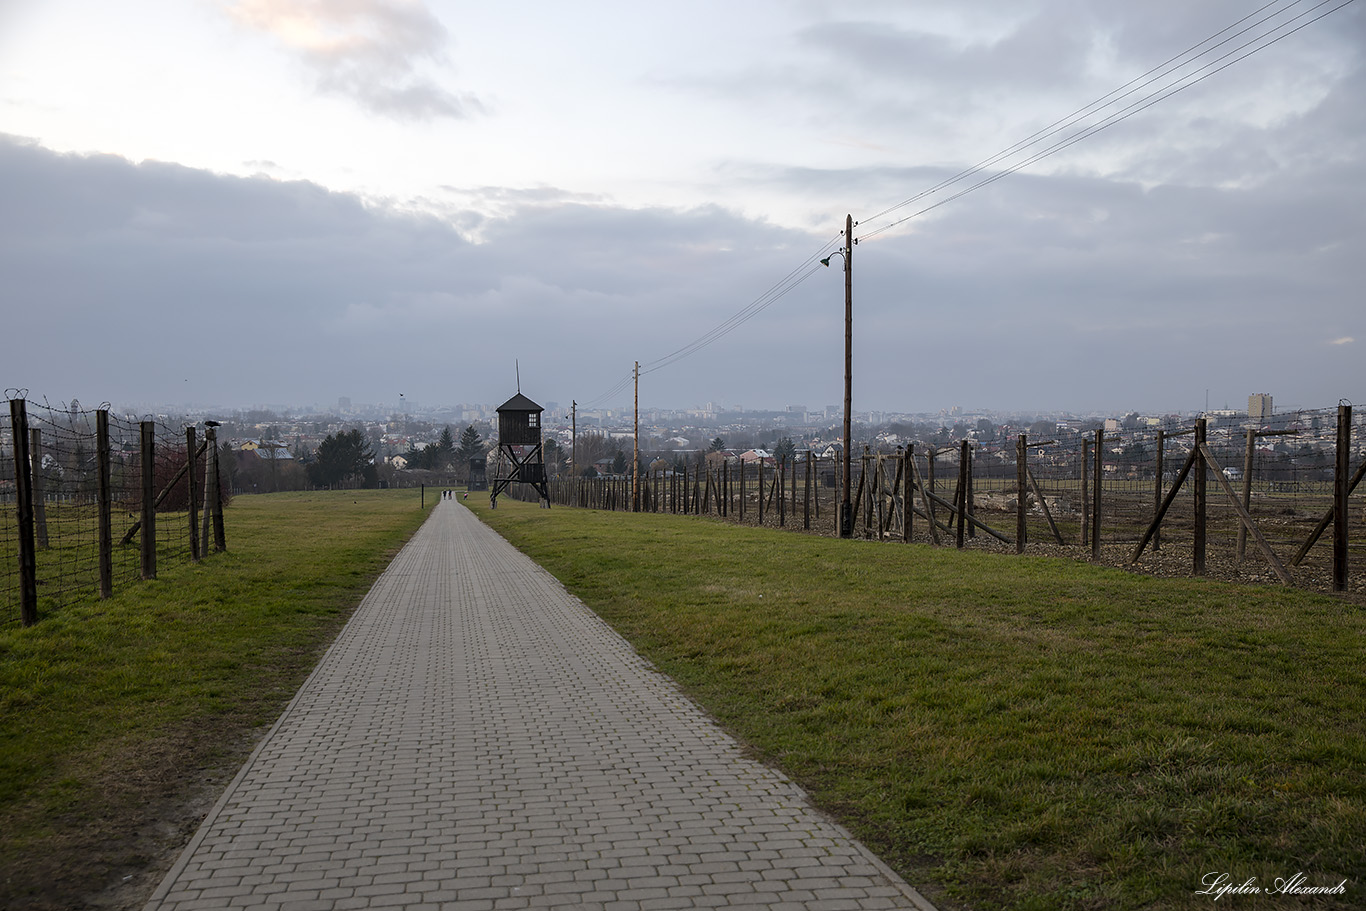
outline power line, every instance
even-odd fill
[[[820,259],[838,247],[843,232],[838,232],[777,282],[739,311],[683,347],[641,366],[640,375],[647,375],[686,358],[711,345],[753,318],[784,297],[821,268]],[[634,374],[628,374],[603,393],[583,404],[588,407],[607,400],[623,390],[633,382]]]
[[[1020,161],[941,200],[860,236],[859,240],[868,240],[909,220],[931,211],[1055,154],[1183,91],[1271,46],[1350,4],[1356,0],[1343,0],[1336,6],[1292,28],[1291,24],[1336,0],[1322,0],[1313,7],[1238,46],[1224,55],[1211,60],[1192,72],[1164,85],[1095,123],[1091,124]],[[878,217],[917,201],[983,170],[1019,149],[1032,145],[1039,140],[1032,138],[1015,145],[978,165],[964,171],[880,213]],[[1241,35],[1285,11],[1281,9],[1237,34]],[[1061,128],[1041,131],[1034,136],[1042,138],[1056,134]],[[1065,124],[1069,126],[1084,118],[1076,118]],[[1222,46],[1235,35],[1214,46]],[[1118,97],[1123,98],[1134,93],[1130,91]]]
[[[1161,102],[1262,51],[1356,1],[1347,0],[1291,28],[1293,23],[1338,0],[1325,0],[1272,27],[1192,71],[1173,79],[1095,122],[1086,125],[1087,120],[1153,84],[1191,66],[1214,51],[1286,14],[1302,0],[1273,0],[1221,30],[1099,98],[982,161],[859,222],[865,225],[968,179],[1076,125],[1077,131],[942,199],[847,241],[852,244],[874,237],[1062,151]],[[641,374],[650,374],[678,362],[706,348],[769,308],[818,271],[820,258],[836,249],[844,232],[838,234],[745,307],[688,344],[639,368]],[[607,400],[631,384],[635,374],[628,374],[605,392],[585,404],[591,405]]]
[[[608,400],[627,387],[633,382],[633,374],[627,374],[606,391],[594,398],[580,403],[582,407],[591,408]]]
[[[715,342],[754,317],[793,290],[818,269],[820,257],[836,247],[842,231],[826,242],[815,252],[757,298],[723,322],[688,344],[665,356],[642,366],[642,374],[648,374],[683,359]]]
[[[1113,103],[1109,99],[1146,80],[1150,83],[1155,74],[1164,74],[1174,69],[1173,64],[1250,18],[1281,2],[1286,2],[1286,7],[1296,5],[1300,0],[1273,0],[1254,12],[1117,88],[1001,151],[917,194],[864,219],[865,223],[882,217],[988,168],[1012,154],[1062,130],[1083,119],[1088,113]],[[1251,28],[1283,12],[1284,8],[1254,24]]]

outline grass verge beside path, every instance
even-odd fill
[[[495,512],[471,500],[481,517],[560,580],[765,759],[786,771],[911,882],[946,907],[1030,909],[1249,908],[1366,908],[1366,619],[1360,606],[1299,591],[1147,577],[1061,560],[830,539],[667,516],[540,509],[505,498]],[[1210,875],[1269,890],[1301,873],[1307,886],[1346,886],[1344,895],[1198,894]]]
[[[110,600],[69,607],[43,618],[33,628],[0,627],[0,908],[33,909],[140,906],[203,815],[296,690],[370,586],[425,517],[416,490],[263,495],[236,498],[227,513],[229,550],[197,564],[161,562],[158,579],[130,586]]]

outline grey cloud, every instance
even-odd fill
[[[974,42],[962,47],[951,45],[939,35],[897,27],[885,22],[854,21],[826,24],[801,31],[801,42],[828,55],[872,93],[884,94],[893,86],[898,90],[911,89],[939,97],[939,103],[951,102],[985,86],[999,88],[1000,73],[1011,72],[1010,92],[1029,92],[1074,83],[1077,73],[1084,68],[1091,38],[1075,28],[1060,28],[1057,21],[1032,16],[1006,37],[992,42]]]
[[[0,291],[11,345],[0,382],[58,399],[165,401],[185,398],[216,403],[380,401],[400,388],[422,402],[501,401],[519,359],[525,386],[548,401],[591,400],[629,373],[632,362],[652,363],[701,336],[759,297],[828,239],[737,216],[721,207],[624,209],[582,201],[553,188],[530,192],[451,187],[452,194],[501,199],[499,217],[467,216],[481,240],[472,244],[447,219],[399,213],[303,182],[228,177],[161,163],[134,164],[113,156],[69,156],[10,138],[0,140],[0,183],[14,190],[0,213]],[[857,248],[855,279],[855,401],[858,408],[933,410],[951,405],[1023,409],[1200,407],[1207,386],[1216,400],[1268,389],[1286,404],[1330,405],[1341,397],[1360,399],[1366,380],[1355,345],[1331,341],[1366,337],[1358,291],[1366,282],[1366,169],[1359,160],[1288,174],[1268,186],[1160,186],[1079,176],[1017,175]],[[839,402],[842,392],[842,282],[837,268],[818,271],[739,330],[642,382],[644,402],[683,406],[711,400],[758,407]],[[866,170],[818,175],[854,186],[922,186],[949,171]],[[775,186],[812,180],[811,172],[755,171]]]
[[[1013,3],[990,6],[936,3],[916,4],[927,24],[919,26],[900,17],[821,21],[793,26],[800,55],[777,62],[747,62],[728,75],[693,87],[712,96],[805,122],[816,134],[850,136],[912,162],[943,163],[946,148],[968,165],[1099,98],[1250,13],[1248,5],[1226,0],[1197,4],[1159,0],[1146,4]],[[1349,7],[1096,136],[1046,166],[1068,161],[1149,183],[1265,180],[1292,163],[1291,156],[1356,156],[1341,146],[1340,137],[1357,144],[1361,138],[1360,72],[1366,40],[1366,9]],[[982,20],[965,28],[961,41],[943,36],[943,17]],[[1123,98],[1118,108],[1140,100],[1147,89]],[[1258,122],[1283,109],[1286,113],[1268,127]],[[1292,119],[1315,130],[1296,132]]]
[[[365,206],[358,199],[302,182],[230,177],[154,162],[135,165],[119,157],[61,155],[13,138],[0,139],[0,181],[22,190],[0,213],[0,268],[8,278],[2,295],[12,337],[35,340],[3,365],[10,382],[58,398],[165,400],[189,377],[200,402],[331,401],[338,395],[376,401],[399,378],[429,401],[494,400],[507,391],[495,383],[513,358],[553,375],[583,399],[611,385],[631,362],[728,313],[737,282],[750,283],[782,261],[770,252],[779,229],[758,227],[762,242],[748,243],[746,223],[715,209],[683,214],[533,204],[489,226],[485,242],[472,245],[444,221]],[[712,249],[719,239],[741,249],[728,254]]]
[[[392,0],[351,0],[325,3],[314,0],[240,0],[232,9],[232,16],[246,26],[277,36],[315,75],[318,90],[351,99],[367,111],[400,120],[421,121],[444,117],[463,119],[483,113],[486,107],[476,95],[451,91],[420,72],[424,63],[445,64],[450,37],[443,23],[421,3],[397,3]]]

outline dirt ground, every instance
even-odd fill
[[[189,730],[178,731],[109,758],[104,770],[89,786],[99,796],[94,807],[85,806],[79,817],[53,819],[47,832],[20,859],[6,858],[0,865],[0,906],[11,911],[137,911],[142,908],[267,728],[249,728],[228,718],[206,726],[202,721]]]

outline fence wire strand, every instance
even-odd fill
[[[1253,534],[1246,530],[1234,500],[1244,504],[1259,534],[1298,585],[1321,590],[1331,588],[1332,534],[1322,533],[1298,566],[1291,562],[1333,506],[1336,460],[1336,408],[1288,412],[1251,421],[1246,415],[1207,416],[1207,448],[1215,458],[1206,475],[1206,575],[1270,583],[1279,577]],[[1094,422],[1062,422],[1046,436],[1025,434],[1024,551],[1128,566],[1195,447],[1193,419],[1102,430],[1098,451]],[[695,454],[686,461],[686,477],[666,454],[650,457],[670,465],[641,476],[639,508],[643,511],[709,515],[747,524],[762,524],[838,535],[839,458],[801,453],[780,473],[775,465],[766,467],[761,495],[757,467],[749,466],[742,490],[738,465],[732,461],[724,479],[718,461]],[[851,456],[851,496],[855,536],[934,543],[924,502],[927,494],[941,544],[955,545],[961,445],[946,445],[942,433],[933,439],[905,440]],[[1018,434],[969,442],[971,468],[963,546],[1018,550],[1019,489]],[[1192,469],[1139,558],[1136,568],[1168,575],[1193,575],[1196,516]],[[628,475],[604,478],[555,479],[549,484],[552,504],[612,510],[633,510],[638,499]],[[1366,545],[1363,541],[1365,483],[1349,496],[1350,589],[1366,591]],[[908,444],[916,456],[909,536],[904,527],[904,451]],[[1359,470],[1366,448],[1366,415],[1353,415],[1351,471]],[[787,509],[779,509],[772,488],[780,475],[786,479]],[[538,497],[530,486],[513,484],[508,495],[527,501]],[[811,457],[813,482],[808,492],[804,461]]]
[[[27,401],[36,552],[35,559],[40,614],[76,603],[96,600],[100,591],[97,411],[76,407],[65,408]],[[142,579],[139,532],[129,533],[140,520],[143,493],[141,467],[141,419],[108,414],[112,555],[112,584],[115,592]],[[0,419],[0,563],[0,624],[20,621],[19,527],[16,488],[14,431],[8,407]],[[157,560],[190,559],[188,480],[181,478],[157,507],[155,533]],[[184,430],[154,421],[154,485],[157,492],[165,490],[186,461]]]

